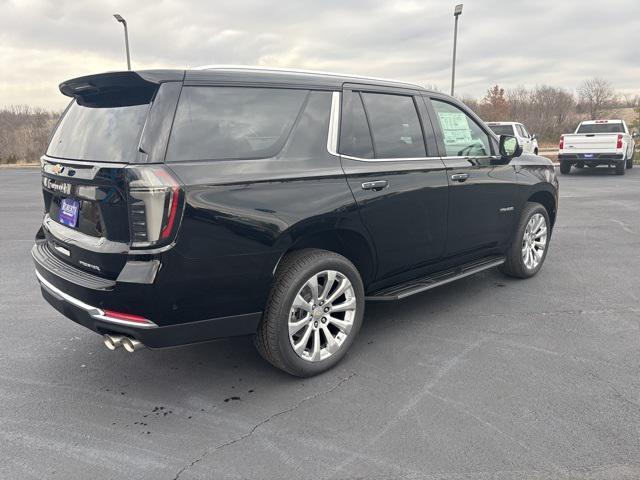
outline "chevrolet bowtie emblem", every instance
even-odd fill
[[[60,174],[64,171],[65,167],[59,164],[57,164],[52,167],[52,172],[56,174]]]

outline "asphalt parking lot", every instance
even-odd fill
[[[62,317],[42,300],[28,255],[42,212],[38,169],[0,169],[0,459],[0,478],[131,479],[353,479],[638,479],[640,472],[640,167],[621,177],[599,168],[561,177],[560,211],[546,264],[538,276],[528,281],[507,279],[495,269],[398,303],[368,305],[364,326],[352,351],[337,368],[316,378],[299,380],[270,367],[255,352],[251,339],[241,338],[162,351],[110,352],[103,347],[100,337]]]

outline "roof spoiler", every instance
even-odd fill
[[[162,81],[175,81],[182,80],[183,76],[174,71],[149,71],[145,72],[121,71],[104,73],[79,77],[64,82],[59,85],[61,93],[76,100],[78,104],[89,107],[111,107],[128,106],[145,104],[150,102]]]

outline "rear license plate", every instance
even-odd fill
[[[73,199],[63,198],[61,202],[59,214],[59,222],[64,225],[74,228],[76,227],[78,218],[79,206],[80,206],[79,201]]]
[[[590,159],[594,157],[594,154],[585,154],[583,155],[585,159]]]

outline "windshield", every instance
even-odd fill
[[[512,125],[489,125],[489,127],[495,134],[500,135],[506,135],[513,136],[514,134]]]
[[[579,134],[609,133],[624,133],[624,128],[622,122],[616,122],[614,123],[607,123],[585,124],[581,124],[578,129],[576,133]]]
[[[47,156],[66,159],[111,162],[123,162],[130,163],[134,161],[136,157],[140,135],[149,109],[149,104],[112,107],[81,106],[74,100],[66,112],[53,135],[47,151]]]

